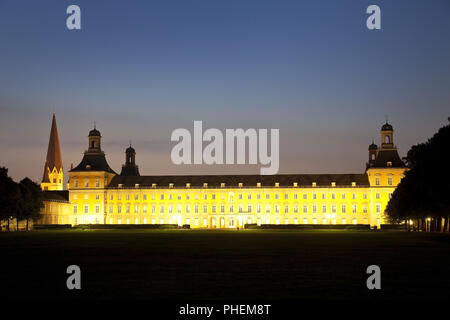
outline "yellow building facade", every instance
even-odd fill
[[[89,133],[89,145],[80,164],[69,171],[68,200],[70,204],[70,213],[65,215],[64,220],[73,225],[82,224],[165,224],[188,225],[192,228],[242,228],[246,224],[272,224],[276,225],[295,224],[334,224],[338,225],[355,224],[377,227],[387,222],[384,213],[385,208],[396,186],[403,177],[406,167],[399,157],[393,141],[393,127],[386,122],[381,129],[382,144],[378,146],[372,143],[369,147],[369,159],[365,172],[360,174],[318,174],[248,175],[162,176],[141,176],[135,161],[136,151],[130,146],[126,151],[126,160],[121,173],[117,174],[109,166],[101,147],[101,134],[96,128]]]

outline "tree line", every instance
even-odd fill
[[[10,222],[14,219],[17,225],[17,231],[19,228],[19,223],[26,220],[26,229],[28,230],[29,221],[37,221],[41,215],[40,211],[43,206],[43,193],[39,185],[28,178],[25,178],[18,183],[8,176],[8,169],[4,167],[0,167],[0,222],[6,222],[6,227],[9,232],[10,228]]]
[[[393,223],[406,222],[406,228],[411,231],[439,231],[450,232],[450,124],[441,127],[427,142],[415,145],[409,150],[405,159],[407,166],[407,170],[404,177],[395,190],[388,204],[386,209],[388,216]],[[450,123],[450,116],[448,119]]]

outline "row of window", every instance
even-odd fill
[[[191,200],[191,194],[185,194],[183,199],[182,198],[182,194],[177,194],[176,196],[172,194],[159,194],[158,200],[162,200],[167,199],[167,200]],[[290,198],[287,192],[283,195],[283,199],[286,200],[292,199],[297,200],[302,196],[303,200],[308,200],[308,194],[306,193],[303,194],[293,193]],[[240,200],[246,199],[251,200],[254,195],[258,201],[263,197],[260,193],[254,194],[245,194],[239,193],[236,197]],[[216,194],[209,194],[209,199],[207,194],[203,194],[202,199],[205,200],[216,200],[217,196]],[[139,194],[125,194],[125,200],[130,200],[131,196],[133,196],[134,200],[139,200]],[[231,192],[228,195],[228,200],[232,202],[235,200],[235,194]],[[310,197],[314,200],[318,199],[318,193],[312,193]],[[266,200],[271,200],[271,194],[268,193],[263,195]],[[275,193],[273,197],[276,201],[280,199],[280,193]],[[327,199],[327,193],[323,193],[319,196],[323,200]],[[351,193],[351,199],[356,200],[358,195],[355,193]],[[149,196],[146,194],[142,194],[142,200],[147,201]],[[337,193],[332,193],[330,199],[337,199]],[[340,196],[341,199],[346,199],[347,197],[346,193],[342,193]],[[157,198],[156,194],[151,194],[151,200],[156,200]],[[109,200],[112,201],[114,200],[114,194],[109,194]],[[122,200],[122,195],[117,193],[116,198],[118,200]],[[367,199],[367,193],[362,193],[362,199]],[[194,194],[194,200],[199,200],[199,194]],[[225,199],[225,194],[221,193],[220,195],[220,199],[223,200]],[[97,201],[100,197],[99,194],[94,195]],[[376,193],[376,198],[379,199],[380,197],[380,193]],[[74,194],[73,199],[77,199],[79,195]],[[87,199],[88,195],[85,194],[84,198]]]
[[[219,209],[221,213],[225,213],[226,207],[225,205],[215,206],[217,205],[202,205],[202,213],[217,213],[217,209]],[[332,205],[330,207],[324,203],[321,207],[321,213],[337,213],[338,205]],[[254,206],[250,205],[246,206],[242,205],[237,206],[238,213],[254,213]],[[298,213],[299,211],[299,205],[290,206],[285,204],[284,209],[284,213],[291,213],[289,212]],[[318,206],[314,203],[311,207],[311,213],[318,213]],[[354,204],[351,207],[351,213],[358,213],[358,205]],[[375,206],[375,213],[381,213],[381,204],[377,203]],[[122,213],[122,204],[115,205],[117,214]],[[133,207],[135,215],[136,214],[140,213],[139,208],[140,208],[139,204],[135,204]],[[340,208],[343,214],[347,213],[347,204],[342,204]],[[265,213],[271,213],[271,204],[265,204]],[[100,213],[100,203],[94,206],[96,215]],[[108,205],[108,211],[110,214],[114,213],[114,205]],[[185,213],[191,213],[191,205],[185,205]],[[274,205],[274,213],[280,213],[280,205]],[[128,204],[124,206],[125,208],[125,213],[130,213],[131,205]],[[182,212],[182,206],[177,204],[176,211],[180,215]],[[89,213],[89,205],[85,204],[83,208],[85,214]],[[148,212],[148,206],[144,203],[142,210],[144,214]],[[165,206],[160,204],[159,213],[165,213]],[[78,214],[78,205],[74,204],[73,207],[73,213]],[[256,213],[261,213],[261,205],[257,203],[256,207]],[[228,213],[234,213],[234,205],[229,205],[228,208],[229,209]],[[362,205],[362,213],[367,213],[368,209],[367,205]],[[308,213],[308,206],[303,204],[302,211],[304,213]],[[169,205],[167,208],[169,214],[173,213],[173,206]],[[194,213],[199,213],[199,205],[194,205]],[[151,206],[151,213],[156,215],[156,206]]]

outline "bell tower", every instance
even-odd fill
[[[53,114],[51,129],[46,160],[45,164],[44,169],[43,177],[41,185],[42,190],[63,190],[63,170],[61,153],[57,128],[55,114],[54,112]]]
[[[392,125],[390,125],[386,120],[386,122],[382,127],[380,132],[381,134],[381,148],[386,149],[392,149],[394,148],[393,137],[393,133],[394,131]]]

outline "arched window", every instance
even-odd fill
[[[91,146],[92,144],[92,148],[95,148],[95,141],[92,141]]]
[[[385,141],[386,143],[390,143],[390,138],[387,134],[385,137]]]

